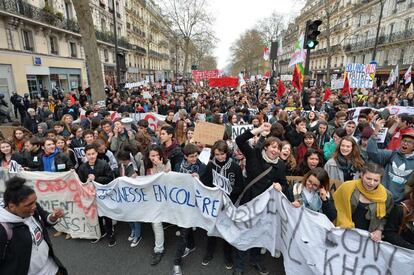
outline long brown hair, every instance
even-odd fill
[[[340,147],[343,141],[348,141],[352,143],[352,150],[350,156],[352,159],[352,165],[359,170],[360,170],[364,167],[365,163],[363,160],[362,160],[360,151],[358,146],[354,138],[350,136],[346,136],[342,138],[337,147],[333,155],[333,157],[335,160],[336,161],[337,160],[340,153]]]
[[[288,141],[282,141],[280,144],[280,150],[282,150],[282,149],[285,145],[289,145],[290,147],[291,152],[286,161],[287,166],[291,168],[289,169],[293,170],[291,171],[295,170],[297,165],[296,160],[293,154],[293,149],[291,145]]]

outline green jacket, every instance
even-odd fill
[[[330,159],[335,151],[337,146],[332,138],[329,142],[324,144],[323,153],[324,153],[324,157],[326,161]]]

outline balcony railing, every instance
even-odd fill
[[[106,32],[96,31],[96,39],[105,42],[113,44],[115,43],[115,38],[112,33]],[[127,49],[131,49],[132,47],[132,46],[127,40],[125,37],[120,37],[122,38],[118,38],[118,45],[123,48]]]
[[[409,30],[397,32],[387,35],[380,36],[378,39],[378,45],[384,45],[406,40],[413,39],[414,39],[414,29],[409,29]],[[375,43],[375,38],[372,38],[367,40],[355,43],[345,45],[345,51],[356,51],[368,48],[374,47]]]
[[[44,10],[27,3],[22,0],[0,0],[0,9],[10,13],[25,17],[59,28],[67,30],[72,32],[79,33],[79,27],[76,21],[63,18],[49,11]]]

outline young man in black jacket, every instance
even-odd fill
[[[204,174],[206,167],[198,158],[198,148],[193,144],[187,144],[183,149],[184,156],[184,160],[179,163],[177,163],[174,169],[175,172],[190,174],[194,177],[200,177]],[[182,275],[181,267],[182,263],[182,259],[188,255],[195,250],[194,237],[192,228],[183,228],[179,227],[180,235],[174,259],[173,275]]]
[[[0,274],[26,275],[39,274],[59,274],[66,275],[67,271],[55,255],[52,246],[46,227],[50,227],[56,224],[57,220],[63,216],[64,214],[62,209],[57,209],[51,214],[48,213],[36,202],[37,198],[34,190],[25,184],[26,180],[19,177],[14,177],[6,182],[6,190],[4,194],[4,207],[0,207]]]
[[[78,172],[79,177],[82,182],[91,182],[95,181],[101,184],[107,184],[114,179],[112,170],[107,162],[103,160],[97,158],[98,154],[98,150],[95,145],[85,145],[85,155],[88,161],[80,165]],[[99,222],[100,228],[103,233],[100,239],[92,241],[92,243],[97,243],[101,239],[108,235],[109,239],[109,247],[115,246],[116,244],[115,236],[113,230],[112,224],[112,220],[107,217],[103,216],[99,218]]]
[[[212,152],[212,158],[207,165],[205,173],[204,172],[200,179],[203,184],[209,187],[217,187],[214,183],[215,179],[222,177],[227,179],[230,186],[228,189],[230,193],[229,196],[232,202],[235,203],[238,197],[242,192],[244,188],[244,181],[242,171],[240,167],[231,157],[231,152],[225,140],[218,140],[213,146],[211,150]],[[205,254],[202,261],[202,265],[207,266],[213,258],[218,237],[207,237],[207,246]],[[223,239],[223,250],[225,266],[227,270],[233,269],[233,257],[232,246]]]

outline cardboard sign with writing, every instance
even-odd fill
[[[195,127],[193,139],[196,141],[206,145],[212,145],[218,140],[224,139],[223,138],[223,137],[225,129],[224,125],[220,125],[206,122],[198,122]]]

